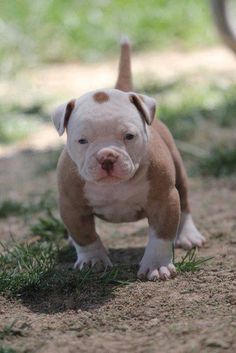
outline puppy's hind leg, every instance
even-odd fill
[[[181,212],[180,224],[179,225],[177,236],[175,242],[175,247],[180,247],[184,249],[188,250],[195,247],[201,247],[205,244],[205,239],[203,235],[198,231],[193,221],[191,214],[187,212]]]
[[[179,193],[180,199],[181,213],[180,222],[175,242],[175,246],[183,248],[187,250],[196,247],[201,247],[205,244],[205,239],[203,235],[198,231],[194,223],[191,215],[189,203],[188,199],[188,195],[187,176],[183,164],[181,157],[177,149],[175,150],[174,157],[174,161],[176,169],[176,187]]]
[[[174,162],[176,173],[176,189],[178,190],[180,201],[181,213],[180,222],[175,242],[175,247],[181,247],[185,249],[190,249],[194,247],[201,247],[205,243],[205,239],[203,235],[201,235],[194,224],[191,214],[188,197],[188,190],[187,175],[183,163],[181,156],[169,131],[165,125],[160,121],[157,120],[155,123],[158,131],[162,138],[166,144],[172,156]]]

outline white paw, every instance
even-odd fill
[[[147,279],[151,281],[155,281],[159,279],[163,280],[167,280],[176,276],[177,272],[175,267],[173,263],[169,263],[167,266],[163,266],[155,265],[151,263],[148,265],[149,264],[144,264],[140,263],[140,268],[137,275],[139,279]]]
[[[85,268],[95,267],[97,271],[99,271],[105,268],[112,267],[112,264],[102,243],[99,237],[98,237],[96,241],[93,243],[89,245],[85,246],[78,246],[72,238],[72,242],[76,250],[77,254],[77,260],[74,265],[74,268],[81,270]]]
[[[177,237],[175,243],[175,247],[180,247],[186,250],[188,250],[194,247],[201,247],[205,244],[205,239],[203,235],[199,232],[193,222],[191,215],[186,213],[181,214],[181,219],[180,223]]]
[[[149,241],[146,247],[144,255],[140,263],[140,267],[137,276],[141,279],[147,279],[153,281],[160,279],[162,280],[166,280],[170,278],[175,276],[177,272],[173,263],[172,262],[172,242],[159,239],[152,228],[150,228],[149,233]]]

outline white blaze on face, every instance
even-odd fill
[[[148,128],[144,122],[135,106],[129,101],[129,94],[116,90],[106,90],[105,96],[107,99],[101,102],[95,100],[93,92],[85,95],[77,100],[68,124],[68,138],[67,142],[69,154],[77,166],[80,174],[85,181],[95,182],[114,183],[129,179],[135,174],[147,152]]]

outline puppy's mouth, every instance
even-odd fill
[[[122,181],[124,179],[120,177],[112,174],[113,173],[107,173],[107,175],[105,175],[96,179],[96,183],[117,183]]]

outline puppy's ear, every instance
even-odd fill
[[[63,104],[56,108],[52,115],[52,119],[56,129],[57,129],[59,136],[60,136],[64,133],[65,129],[66,128],[71,114],[74,108],[75,104],[75,99]]]
[[[134,93],[129,93],[129,98],[132,104],[134,104],[141,115],[144,119],[147,124],[150,126],[155,116],[156,108],[156,101],[152,98],[147,96]]]

